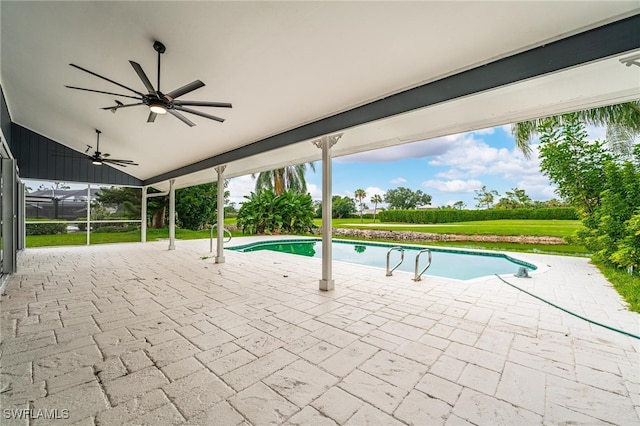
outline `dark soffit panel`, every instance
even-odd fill
[[[1,85],[0,87],[0,128],[3,130],[1,131],[9,144],[11,140],[11,119],[5,97]]]
[[[28,179],[41,179],[53,181],[81,182],[116,185],[142,186],[141,180],[115,168],[104,165],[100,166],[94,165],[86,158],[77,158],[78,152],[12,122],[11,129],[12,137],[9,146],[11,151],[18,163],[20,177]]]
[[[640,48],[640,14],[511,56],[393,95],[350,110],[252,143],[244,146],[144,180],[144,185],[150,185],[286,146],[302,141],[337,132],[352,127],[403,113],[518,82],[605,58]]]

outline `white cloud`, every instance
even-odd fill
[[[559,196],[555,193],[556,187],[551,184],[546,176],[540,174],[525,176],[520,180],[518,181],[516,186],[525,190],[532,200],[547,200],[553,198],[559,198]]]
[[[458,142],[454,147],[444,154],[433,158],[428,164],[442,167],[450,166],[449,170],[438,173],[437,177],[447,179],[458,179],[490,175],[500,176],[505,179],[516,179],[524,175],[539,174],[539,160],[537,154],[538,145],[532,145],[533,154],[530,160],[525,159],[523,154],[515,148],[513,150],[491,147],[481,140],[476,139],[469,136]]]
[[[500,126],[499,127],[501,130],[509,135],[513,135],[512,134],[511,130],[512,126],[511,124],[509,124]]]
[[[482,187],[482,183],[478,180],[472,179],[466,181],[458,179],[445,181],[441,180],[428,180],[422,183],[422,186],[426,188],[435,188],[442,192],[464,192],[469,193],[473,191]]]
[[[239,204],[245,201],[244,195],[248,195],[255,190],[255,181],[250,175],[241,176],[229,179],[229,183],[227,188],[230,192],[230,196],[229,201]]]
[[[393,179],[389,182],[392,184],[396,184],[395,185],[403,183],[405,183],[408,181],[404,178],[400,177]]]
[[[322,192],[321,187],[318,186],[318,185],[307,183],[307,190],[310,194],[313,200],[320,200],[322,197]]]
[[[386,192],[386,190],[384,190],[378,187],[366,187],[365,191],[367,195],[367,199],[369,199],[374,195],[380,195],[383,199]]]
[[[437,179],[432,179],[423,183],[424,187],[434,188],[442,192],[470,192],[481,187],[479,180],[473,178],[497,178],[511,188],[516,187],[524,189],[533,200],[543,200],[559,197],[554,192],[555,188],[540,171],[540,159],[538,155],[539,144],[531,144],[532,154],[530,159],[525,159],[523,154],[515,147],[511,150],[504,148],[491,147],[481,140],[476,139],[470,134],[445,153],[430,160],[431,165],[450,168],[436,175]]]
[[[458,140],[464,138],[465,134],[458,134],[421,141],[394,146],[335,158],[335,162],[348,163],[360,162],[364,163],[379,162],[389,162],[412,158],[422,158],[441,155],[446,153]]]
[[[494,134],[495,132],[495,128],[491,127],[491,128],[480,129],[469,132],[479,135],[487,135]]]

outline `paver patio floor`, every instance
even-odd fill
[[[10,277],[1,301],[1,371],[0,394],[2,425],[55,423],[45,417],[58,416],[57,424],[199,424],[203,425],[268,424],[330,425],[605,424],[640,425],[640,341],[577,319],[505,284],[496,277],[472,282],[430,278],[415,284],[409,274],[397,273],[388,279],[380,269],[334,262],[335,292],[318,291],[321,260],[270,252],[241,253],[226,251],[226,263],[218,265],[208,255],[209,241],[177,241],[177,251],[168,251],[166,242],[25,250],[19,258],[19,272]],[[550,267],[529,279],[506,278],[513,283],[581,315],[639,335],[640,316],[626,310],[621,299],[587,259],[549,256],[515,255]]]

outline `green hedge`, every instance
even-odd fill
[[[529,208],[507,209],[467,210],[445,209],[423,210],[389,210],[381,211],[378,216],[381,222],[395,222],[420,224],[462,222],[491,220],[512,219],[524,220],[528,219],[537,220],[579,220],[578,212],[573,207],[559,207],[557,208],[545,208],[533,209]]]
[[[27,223],[26,226],[26,235],[43,235],[66,234],[67,232],[67,225],[63,223]],[[35,219],[27,219],[31,221]]]
[[[94,228],[93,233],[111,233],[126,232],[135,231],[141,228],[136,224],[126,223],[115,225],[111,225],[102,223],[97,225],[101,225]],[[85,231],[86,229],[86,223],[85,225]]]
[[[91,222],[91,228],[92,232],[127,232],[133,230],[138,229],[140,225],[136,223],[103,223]],[[76,224],[81,232],[86,232],[86,217],[78,218],[79,223]],[[127,218],[123,217],[110,217],[105,220],[127,220]]]

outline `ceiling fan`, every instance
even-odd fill
[[[131,166],[135,166],[139,165],[131,160],[111,159],[109,154],[100,152],[99,143],[99,139],[101,131],[96,129],[96,149],[94,153],[90,155],[71,156],[67,155],[59,155],[65,157],[70,157],[88,159],[95,165],[111,164],[122,167]],[[87,145],[87,149],[84,151],[86,155],[93,146]]]
[[[169,113],[191,127],[196,124],[179,112],[184,112],[224,123],[222,118],[189,108],[193,106],[208,107],[231,108],[231,103],[177,100],[182,96],[204,86],[203,81],[197,80],[167,93],[160,92],[161,55],[166,51],[166,47],[160,41],[155,41],[153,47],[158,55],[158,69],[157,88],[154,88],[141,66],[133,61],[129,61],[148,92],[145,94],[74,64],[69,65],[81,70],[132,92],[138,96],[128,95],[71,86],[64,86],[73,89],[99,93],[135,99],[141,102],[126,104],[116,100],[116,105],[102,108],[116,113],[118,109],[142,105],[149,107],[150,113],[146,122],[154,122],[158,114]]]

